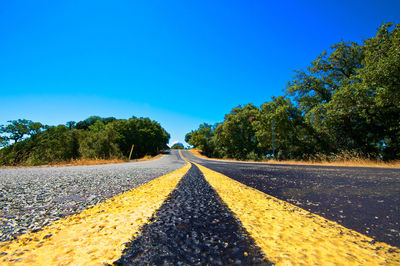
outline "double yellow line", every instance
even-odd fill
[[[343,227],[338,224],[244,185],[208,168],[196,164],[210,184],[263,251],[267,259],[279,265],[317,264],[364,265],[390,264],[400,265],[400,250],[384,243],[371,244],[371,238]],[[176,187],[179,181],[189,170],[191,166],[179,150],[180,156],[188,163],[182,168],[153,180],[135,189],[109,199],[76,215],[59,220],[35,233],[28,233],[13,241],[4,243],[0,248],[0,255],[3,251],[8,254],[0,257],[0,264],[10,264],[63,265],[67,264],[88,265],[111,263],[121,257],[124,245],[138,235],[143,225],[149,222],[150,217],[163,203],[168,196]]]

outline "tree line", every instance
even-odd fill
[[[342,41],[332,46],[330,50],[322,52],[305,70],[298,70],[288,83],[283,96],[275,97],[258,107],[250,104],[233,108],[229,114],[225,115],[224,121],[215,125],[203,124],[197,129],[187,134],[185,140],[191,145],[200,149],[206,155],[212,157],[260,160],[267,158],[306,160],[322,158],[330,160],[342,156],[354,156],[382,160],[400,159],[400,24],[385,23],[381,26],[374,37],[364,40],[362,44]]]
[[[129,119],[117,119],[113,117],[103,118],[95,115],[77,123],[73,121],[66,122],[66,125],[50,126],[24,119],[9,121],[9,125],[0,125],[0,141],[2,148],[0,151],[0,165],[35,165],[80,159],[95,159],[128,158],[132,145],[134,145],[132,158],[138,158],[148,155],[152,155],[157,153],[166,148],[170,135],[162,128],[160,124],[147,118],[139,118],[133,117]]]

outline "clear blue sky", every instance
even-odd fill
[[[225,114],[239,104],[253,103],[259,105],[275,96],[282,95],[286,84],[293,75],[293,70],[304,68],[322,52],[341,40],[358,42],[373,36],[382,22],[400,23],[400,1],[350,1],[130,1],[3,1],[0,5],[0,124],[5,124],[7,120],[24,118],[52,125],[63,124],[69,120],[80,121],[94,114],[104,117],[128,118],[133,115],[147,117],[157,121],[171,134],[171,142],[184,140],[184,135],[203,122],[212,123],[222,121]]]

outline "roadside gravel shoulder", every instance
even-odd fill
[[[0,241],[6,241],[29,231],[35,231],[63,217],[77,213],[106,199],[139,186],[153,179],[183,167],[185,163],[175,151],[171,151],[171,153],[155,160],[140,162],[101,165],[56,167],[0,169]]]

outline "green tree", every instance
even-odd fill
[[[3,147],[7,145],[8,141],[6,137],[4,137],[0,136],[0,147]]]
[[[332,110],[330,104],[335,95],[341,92],[343,88],[354,82],[354,77],[359,69],[363,67],[363,56],[362,47],[356,43],[350,42],[347,43],[343,41],[332,46],[330,53],[324,52],[318,56],[317,60],[313,61],[306,71],[298,71],[293,80],[288,83],[287,94],[292,97],[304,117],[304,126],[313,132],[312,138],[317,139],[318,150],[323,153],[337,152],[346,147],[351,143],[358,143],[360,142],[356,135],[352,134],[354,125],[350,117],[336,118],[335,124],[327,120],[328,113]]]
[[[76,123],[75,121],[68,121],[66,124],[67,127],[71,130],[75,127]]]
[[[80,152],[84,158],[99,158],[103,159],[116,158],[121,157],[121,153],[117,144],[117,142],[120,137],[118,133],[111,127],[107,127],[102,121],[99,120],[89,127],[89,131],[87,135],[83,138],[80,144]]]
[[[200,149],[204,155],[209,156],[213,156],[214,154],[215,147],[213,138],[214,136],[214,130],[216,127],[215,125],[213,126],[206,123],[202,124],[201,124],[197,130],[192,131],[185,136],[185,141],[194,147]]]
[[[274,123],[274,132],[275,158],[282,159],[294,158],[298,159],[302,159],[315,152],[316,144],[313,135],[314,135],[306,125],[300,111],[294,106],[290,99],[280,96],[276,98],[273,98],[271,102],[264,103],[261,107],[261,111],[254,124],[259,147],[263,153],[272,155],[273,151],[272,144],[272,123]]]
[[[206,154],[218,157],[231,157],[239,159],[259,158],[266,154],[272,154],[272,120],[275,126],[275,144],[278,158],[283,159],[289,158],[300,159],[313,158],[318,153],[331,158],[341,154],[356,154],[372,158],[395,159],[400,157],[400,26],[389,23],[381,26],[375,36],[364,41],[362,45],[352,42],[341,42],[332,46],[329,52],[324,52],[305,70],[299,70],[287,86],[285,97],[277,97],[261,106],[261,110],[252,105],[234,108],[216,128],[202,126],[186,135],[186,140],[189,144],[207,150]]]
[[[14,141],[14,143],[16,143],[29,133],[29,125],[31,121],[24,119],[17,119],[19,120],[7,121],[11,124],[2,127],[2,132],[0,133],[4,133],[8,134],[7,138]]]
[[[0,134],[3,134],[2,138],[5,140],[13,140],[15,144],[16,143],[21,140],[27,135],[32,136],[36,135],[43,129],[43,125],[42,124],[37,122],[33,122],[30,120],[23,119],[20,119],[16,120],[9,121],[7,122],[11,123],[5,126],[1,126],[0,130]],[[6,134],[5,136],[3,135]]]
[[[78,144],[78,137],[76,133],[77,132],[73,132],[63,125],[58,126],[48,127],[47,130],[37,135],[38,136],[34,139],[31,138],[24,141],[27,146],[31,146],[31,148],[23,161],[25,161],[29,164],[37,164],[50,163],[62,161],[67,161],[71,159],[79,158]]]
[[[118,120],[114,118],[103,118],[95,116],[85,120],[85,125],[81,124],[84,129],[80,129],[73,127],[73,123],[67,123],[68,127],[64,125],[54,126],[46,126],[27,120],[18,120],[7,126],[1,126],[1,144],[6,146],[0,150],[0,164],[7,165],[17,165],[22,164],[33,165],[63,161],[67,161],[71,159],[86,158],[105,158],[128,157],[132,143],[135,145],[133,157],[141,157],[148,154],[154,154],[166,148],[170,136],[161,126],[160,124],[147,118],[139,118],[133,117],[128,120]],[[10,139],[15,141],[9,145]]]
[[[184,146],[180,143],[176,143],[170,148],[173,149],[184,149]]]
[[[219,152],[223,153],[225,157],[240,159],[246,159],[250,153],[259,155],[258,144],[253,123],[258,116],[260,111],[259,108],[250,103],[242,107],[240,106],[233,108],[229,114],[225,115],[225,119],[223,123],[219,124],[215,131],[215,140],[217,144],[217,148]]]
[[[381,133],[380,138],[383,143],[383,156],[388,159],[400,158],[400,64],[400,24],[393,26],[392,22],[381,26],[376,36],[364,42],[365,64],[365,68],[359,73],[360,77],[363,81],[361,85],[367,88],[375,95],[373,108],[368,111],[373,114],[369,118],[374,125],[378,126],[378,132]]]
[[[155,154],[166,148],[169,140],[170,136],[160,125],[160,124],[147,118],[138,118],[134,117],[128,120],[119,120],[112,123],[110,125],[121,137],[117,141],[118,146],[124,157],[128,157],[131,149],[132,144],[134,145],[133,158],[138,158],[147,155]]]

